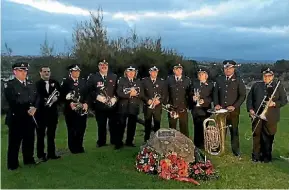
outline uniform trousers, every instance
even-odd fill
[[[108,121],[110,136],[110,142],[111,144],[115,144],[115,140],[116,124],[117,117],[115,115],[115,110],[103,110],[99,111],[96,111],[95,114],[95,118],[97,123],[98,129],[97,138],[98,136],[97,144],[98,146],[102,146],[106,144],[107,130],[107,123]]]
[[[22,145],[22,149],[23,159],[24,164],[30,164],[35,162],[33,157],[34,153],[35,131],[35,124],[32,119],[32,117],[27,114],[23,114],[23,116],[12,118],[11,117],[11,122],[9,122],[8,144],[8,150],[7,165],[8,169],[15,169],[19,167],[19,162],[18,157],[19,153],[20,145]]]
[[[127,114],[120,114],[118,115],[119,121],[117,128],[117,140],[116,145],[122,145],[123,143],[123,139],[125,131],[126,125],[127,127],[126,144],[128,145],[132,145],[134,140],[136,128],[137,120],[137,115]]]
[[[252,159],[268,162],[272,161],[272,147],[274,140],[274,135],[269,133],[268,130],[268,128],[273,128],[277,127],[277,123],[269,123],[263,120],[261,120],[255,119],[255,120],[252,125],[252,132],[256,126],[256,128],[255,131],[253,135],[253,148]]]
[[[88,115],[85,115],[81,116],[81,115],[73,111],[70,111],[64,114],[68,132],[68,146],[72,154],[73,153],[80,153],[84,152],[83,143],[86,128],[87,116]]]
[[[177,121],[179,121],[179,126],[181,134],[182,133],[188,137],[189,137],[188,122],[188,114],[186,110],[185,110],[181,112],[178,112],[179,116],[180,117],[175,119],[171,118],[170,113],[168,113],[169,121],[169,128],[176,129],[177,125]]]
[[[199,115],[195,114],[192,112],[193,121],[194,125],[194,142],[195,146],[201,149],[205,148],[204,147],[204,129],[203,124],[204,120],[208,118],[210,116],[208,115]]]
[[[155,132],[159,130],[160,129],[161,119],[162,111],[161,107],[157,107],[154,109],[144,108],[145,127],[145,131],[144,140],[145,141],[149,140],[152,129]],[[154,124],[152,128],[152,120]]]
[[[240,109],[237,109],[237,107],[234,111],[230,112],[229,113],[226,120],[226,124],[229,125],[229,129],[231,138],[231,147],[232,151],[235,156],[239,156],[240,154],[239,136],[239,129],[238,131],[239,119]],[[227,134],[227,128],[225,128],[225,134]]]

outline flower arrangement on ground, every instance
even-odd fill
[[[219,178],[213,167],[210,161],[203,158],[201,154],[197,149],[197,155],[195,152],[196,157],[196,161],[193,163],[188,163],[174,152],[170,152],[165,155],[161,155],[156,152],[152,147],[147,146],[142,149],[139,153],[136,158],[136,167],[138,171],[150,174],[158,175],[161,178],[167,180],[173,179],[174,180],[190,182],[195,184],[200,185],[196,180],[206,180]]]

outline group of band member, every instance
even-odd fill
[[[190,110],[194,124],[194,135],[193,140],[196,147],[204,149],[204,140],[203,121],[211,115],[207,110],[213,107],[217,110],[222,108],[230,111],[226,121],[230,126],[231,148],[234,155],[240,158],[239,132],[238,128],[239,122],[240,108],[246,98],[246,88],[242,78],[235,73],[236,62],[232,60],[224,60],[224,74],[213,81],[209,79],[209,71],[205,68],[199,68],[197,72],[197,79],[191,79],[183,74],[183,66],[177,63],[173,68],[173,74],[165,79],[159,78],[158,73],[159,69],[155,66],[149,69],[147,78],[139,79],[137,75],[137,69],[131,66],[126,69],[122,78],[110,72],[107,61],[103,60],[98,63],[99,71],[90,75],[87,79],[80,78],[81,69],[79,63],[68,66],[69,76],[60,83],[50,77],[51,73],[49,66],[42,66],[39,71],[41,78],[35,83],[27,80],[28,62],[17,62],[12,67],[15,77],[5,84],[4,94],[9,105],[9,111],[6,118],[6,123],[9,128],[8,157],[8,169],[13,170],[19,167],[18,156],[21,143],[24,164],[37,164],[34,159],[34,144],[35,128],[37,133],[37,157],[42,161],[61,158],[55,152],[55,135],[58,122],[58,106],[64,103],[64,113],[68,136],[68,148],[72,154],[84,153],[83,141],[87,125],[88,110],[92,111],[95,116],[98,131],[96,146],[101,147],[107,145],[107,126],[109,126],[110,142],[117,150],[125,146],[135,147],[134,140],[139,112],[142,104],[145,122],[145,128],[144,141],[149,140],[151,132],[159,130],[161,125],[162,114],[164,110],[168,111],[169,128],[176,129],[178,120],[180,132],[189,137],[188,115]],[[258,122],[258,129],[254,130],[252,160],[268,162],[272,160],[272,148],[274,137],[280,117],[280,108],[288,103],[285,90],[280,84],[269,107],[267,121]],[[274,71],[269,68],[262,70],[263,80],[255,83],[252,87],[247,97],[247,110],[251,118],[260,113],[262,109],[258,109],[264,97],[269,98],[277,84],[274,78]],[[47,134],[47,154],[45,150],[44,135]],[[124,134],[127,127],[126,142],[123,142]],[[254,121],[251,128],[255,127]]]

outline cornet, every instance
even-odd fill
[[[149,106],[150,109],[155,109],[155,105],[156,107],[155,102],[155,101],[160,99],[161,96],[157,93],[156,93],[151,104]]]
[[[59,91],[58,92],[56,88],[48,98],[45,104],[45,106],[51,107],[53,103],[57,101],[58,100],[54,98],[54,97],[58,98],[60,94]]]
[[[198,97],[197,98],[197,100],[195,100],[196,104],[197,102],[196,107],[200,107],[201,106],[200,103],[200,90],[195,88],[194,89],[194,96]]]
[[[124,88],[123,90],[124,94],[128,94],[133,90],[131,89],[135,89],[137,92],[138,95],[140,91],[140,87],[131,87],[129,88]]]
[[[176,107],[171,106],[173,105],[168,104],[166,105],[162,105],[162,109],[168,112],[169,114],[170,112],[170,117],[174,119],[177,119],[179,116],[177,112],[175,111],[176,109]]]
[[[75,107],[76,107],[74,111],[75,111],[82,116],[87,114],[88,112],[88,111],[83,109],[83,104],[79,102],[80,98],[80,95],[77,99],[75,91],[71,92],[66,95],[66,100],[71,100],[76,104]]]

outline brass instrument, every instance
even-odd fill
[[[200,103],[200,90],[195,88],[194,89],[194,96],[198,97],[196,98],[198,99],[194,102],[198,103],[196,105],[196,107],[200,107],[201,106]]]
[[[256,129],[257,129],[258,125],[261,120],[267,121],[266,115],[268,111],[269,106],[273,100],[274,97],[280,84],[280,81],[279,81],[276,86],[271,96],[267,102],[265,102],[265,99],[268,97],[265,95],[259,107],[258,108],[257,112],[252,116],[253,118],[251,123],[253,124],[256,118],[258,118],[258,121],[255,126],[253,130],[253,131],[250,136],[248,136],[248,132],[245,133],[245,138],[246,140],[250,140],[254,134]],[[260,110],[263,106],[264,108],[261,114],[259,116],[258,114]],[[265,105],[263,104],[266,103]]]
[[[97,95],[104,98],[105,100],[105,102],[102,102],[109,107],[110,107],[114,106],[117,101],[117,100],[116,96],[111,97],[109,96],[108,96],[105,86],[102,86],[100,89],[100,95]]]
[[[54,98],[54,97],[58,98],[60,94],[59,91],[58,92],[56,88],[47,99],[46,104],[45,102],[45,106],[51,107],[53,103],[54,103],[58,100]]]
[[[76,107],[74,111],[75,111],[82,116],[87,114],[88,112],[88,111],[83,109],[83,104],[79,102],[80,98],[80,97],[79,95],[77,99],[75,91],[73,91],[69,93],[66,96],[66,100],[72,100],[74,104],[75,102],[76,106]]]
[[[123,91],[125,94],[129,94],[132,90],[133,89],[135,89],[137,92],[138,95],[140,92],[140,87],[131,87],[129,88],[124,88]]]
[[[170,112],[170,117],[174,119],[177,119],[179,116],[176,110],[176,107],[173,106],[169,104],[165,105],[162,105],[162,109],[168,112],[169,114]]]
[[[212,155],[219,155],[225,152],[225,142],[226,132],[225,128],[230,127],[232,126],[226,126],[226,119],[229,112],[229,111],[225,109],[215,110],[210,109],[208,112],[213,114],[208,118],[203,121],[204,135],[204,139],[205,151]],[[208,122],[211,122],[207,125],[207,124]]]
[[[155,105],[156,107],[155,102],[155,101],[160,99],[161,97],[161,95],[157,93],[155,93],[155,95],[153,99],[151,104],[149,106],[150,109],[155,109]]]

